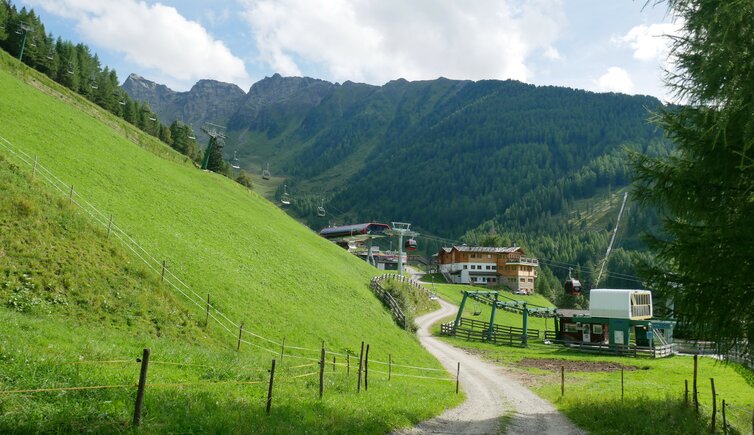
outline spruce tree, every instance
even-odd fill
[[[684,104],[679,106],[670,106],[656,115],[656,120],[677,147],[675,154],[660,159],[634,154],[633,163],[636,174],[636,194],[644,202],[660,207],[664,214],[664,236],[649,237],[650,246],[657,255],[656,261],[646,265],[645,274],[652,286],[672,298],[674,313],[681,326],[695,337],[715,340],[723,354],[735,348],[751,353],[754,340],[754,193],[754,59],[754,1],[673,0],[666,3],[683,25],[682,33],[673,40],[672,55],[676,69],[667,76],[667,83]]]

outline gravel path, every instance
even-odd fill
[[[424,422],[413,428],[397,432],[397,434],[496,434],[501,432],[501,417],[507,414],[513,416],[505,428],[505,433],[516,434],[584,434],[550,404],[505,374],[497,367],[431,336],[430,327],[440,319],[457,313],[457,307],[440,299],[441,309],[415,319],[419,329],[417,333],[423,346],[436,356],[446,369],[455,376],[458,361],[461,363],[460,383],[467,396],[467,401],[455,408],[447,410],[439,416]]]

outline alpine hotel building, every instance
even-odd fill
[[[439,270],[450,283],[461,284],[484,285],[491,287],[502,285],[506,286],[515,291],[519,290],[530,294],[534,292],[534,287],[537,276],[538,260],[534,258],[527,258],[522,248],[518,247],[484,247],[454,246],[450,248],[442,248],[437,255],[437,259]]]

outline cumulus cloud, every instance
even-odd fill
[[[150,5],[142,1],[130,0],[32,0],[28,2],[47,11],[77,21],[76,30],[93,45],[123,53],[128,60],[140,66],[153,69],[180,82],[194,81],[203,78],[210,78],[225,82],[248,83],[249,77],[243,61],[232,54],[223,42],[215,39],[199,23],[186,19],[175,8],[157,4]]]
[[[378,84],[401,77],[411,80],[435,78],[439,75],[463,79],[509,78],[527,80],[532,73],[526,59],[534,52],[556,57],[552,44],[560,33],[565,19],[561,2],[543,1],[480,0],[472,2],[459,2],[452,0],[383,0],[378,2],[367,0],[331,0],[327,2],[315,2],[308,0],[241,0],[243,15],[255,38],[261,61],[268,64],[283,75],[301,75],[303,66],[315,65],[333,80],[354,80]]]
[[[605,92],[619,92],[629,94],[633,91],[634,85],[629,73],[625,70],[619,67],[611,66],[608,71],[597,79],[595,83],[597,90]]]
[[[682,26],[678,23],[659,23],[648,25],[643,24],[634,27],[621,37],[614,38],[614,42],[620,45],[628,45],[633,51],[633,57],[638,60],[643,61],[649,61],[658,60],[664,63],[667,58],[670,48],[671,40],[670,36],[678,35]]]

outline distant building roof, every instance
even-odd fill
[[[485,247],[463,246],[453,246],[453,248],[443,248],[444,252],[449,252],[453,249],[455,249],[460,252],[487,253],[511,253],[524,250],[520,247]]]

